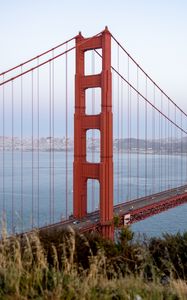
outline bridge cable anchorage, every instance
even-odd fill
[[[137,66],[143,73],[153,84],[154,85],[158,88],[169,101],[187,117],[187,113],[186,113],[171,99],[159,86],[144,70],[136,61],[127,51],[118,41],[111,33],[111,36],[113,39],[126,54],[131,59],[133,63],[137,65]]]

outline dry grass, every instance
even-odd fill
[[[89,246],[89,242],[86,237],[80,236],[84,248],[86,246],[89,250],[89,266],[85,269],[77,262],[76,243],[76,237],[75,232],[70,229],[67,235],[65,233],[62,238],[58,238],[58,243],[50,243],[50,259],[44,243],[38,232],[23,236],[7,238],[4,232],[0,244],[0,299],[53,299],[84,300],[88,299],[92,300],[96,299],[101,300],[109,299],[113,300],[126,299],[131,300],[136,300],[140,299],[144,300],[149,299],[157,300],[161,299],[182,300],[187,299],[187,286],[185,282],[180,280],[171,280],[168,284],[164,285],[160,283],[160,279],[156,276],[150,280],[145,280],[144,272],[139,272],[139,275],[128,274],[123,276],[113,270],[112,265],[109,273],[109,262],[102,248],[98,247],[96,256]]]
[[[187,298],[187,284],[186,282],[179,279],[180,280],[176,280],[172,282],[172,286],[178,296],[179,299],[186,300]]]

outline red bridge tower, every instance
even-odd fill
[[[102,235],[108,238],[113,238],[113,124],[112,105],[111,64],[111,35],[107,28],[98,36],[91,38],[83,38],[80,32],[76,39],[76,65],[75,88],[75,104],[74,127],[74,167],[73,174],[74,178],[73,182],[74,186],[73,191],[73,203],[74,217],[81,218],[87,214],[87,179],[97,179],[100,184],[100,220],[102,227]],[[99,163],[90,163],[86,161],[86,131],[90,129],[99,129],[101,138],[100,161]],[[85,59],[84,54],[87,51],[96,49],[102,49],[102,72],[99,74],[89,75],[85,75]],[[85,105],[86,101],[85,96],[85,90],[89,88],[95,88],[100,86],[101,90],[101,113],[97,115],[86,115],[86,109]]]

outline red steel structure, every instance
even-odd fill
[[[0,211],[6,214],[9,233],[21,232],[36,227],[40,228],[48,225],[54,227],[70,225],[81,232],[99,229],[103,236],[112,239],[114,235],[113,222],[113,214],[120,216],[121,225],[124,225],[125,217],[129,216],[129,224],[187,202],[187,160],[186,129],[187,115],[154,81],[131,56],[106,27],[103,32],[86,39],[80,34],[0,74]],[[90,130],[100,130],[100,159],[98,163],[87,161],[89,145],[86,132]],[[86,100],[88,88],[94,93],[95,88],[101,89],[101,112],[88,114],[89,106]],[[94,51],[92,58],[92,73],[94,73],[95,62],[102,61],[102,73],[87,75],[85,71],[88,63],[85,59],[85,52]],[[89,202],[89,179],[98,180],[100,187],[100,197],[93,193]],[[71,136],[74,117],[74,157],[70,154],[73,149]],[[92,135],[92,150],[98,151]],[[74,100],[74,75],[75,77],[75,114],[73,108]],[[76,62],[75,70],[70,67],[75,58]],[[73,188],[70,172],[73,164]],[[96,100],[94,95],[92,99],[93,108]],[[17,214],[21,220],[20,225],[17,220]],[[74,218],[70,217],[73,208]],[[114,168],[113,165],[113,147],[114,149]],[[113,55],[111,59],[111,47]]]
[[[90,39],[85,39],[80,33],[76,38],[76,65],[75,88],[75,104],[74,127],[74,167],[73,171],[74,181],[73,213],[75,218],[84,218],[87,214],[87,179],[97,179],[100,184],[100,220],[102,227],[102,234],[108,238],[113,238],[113,227],[112,223],[113,217],[113,155],[112,102],[111,69],[111,35],[107,28],[100,35]],[[100,130],[101,141],[100,162],[98,163],[91,163],[86,161],[86,131],[90,129],[96,129]],[[95,50],[97,49],[102,49],[102,72],[99,74],[85,75],[85,52],[91,50]],[[86,115],[86,111],[85,102],[86,104],[85,93],[86,89],[100,87],[101,89],[101,113],[97,115]]]

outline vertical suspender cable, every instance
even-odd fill
[[[170,123],[168,120],[168,190],[170,187]],[[168,117],[170,117],[170,103],[168,100]]]
[[[119,167],[120,163],[119,159],[120,149],[120,117],[119,119],[120,111],[120,107],[119,90],[119,77],[118,75],[117,88],[117,103],[118,107],[117,118],[118,125],[116,126],[118,126],[117,130],[118,134],[118,149],[117,166],[117,171],[118,177],[117,175],[118,180],[117,185],[117,200],[119,204],[119,189],[120,173],[119,175],[120,169],[120,165]],[[119,74],[119,44],[117,47],[117,68]]]
[[[139,192],[139,95],[137,92],[137,198],[139,198],[140,197]],[[137,66],[137,91],[139,91],[139,69]]]
[[[15,82],[11,81],[11,90],[12,106],[12,233],[16,232],[15,231],[14,216],[14,83]]]
[[[187,181],[187,149],[185,149],[185,164],[186,168],[185,166],[185,172],[184,170],[185,174],[185,184]],[[185,118],[185,122],[186,121],[185,123],[187,128],[187,118]]]
[[[154,195],[155,191],[155,145],[156,147],[155,140],[155,110],[153,107],[152,112],[152,192]],[[153,103],[155,107],[155,84],[153,87]]]
[[[170,188],[172,188],[172,181],[173,165],[173,124],[170,124]]]
[[[186,168],[187,164],[187,148],[185,147],[186,148],[185,151],[185,161],[184,166],[185,164],[184,174],[185,180],[185,184],[187,184],[187,166]],[[185,119],[186,129],[187,127],[187,118],[185,118]],[[186,143],[186,138],[185,141],[184,146]]]
[[[21,100],[20,98],[21,102],[21,216],[22,230],[22,232],[24,227],[23,210],[23,78],[21,75]],[[22,72],[22,65],[21,67],[21,74]]]
[[[187,180],[187,149],[185,149],[185,164],[184,165],[186,166],[184,170],[185,182],[186,184]],[[185,118],[185,123],[187,128],[187,118]]]
[[[38,182],[37,189],[37,222],[38,228],[40,225],[40,189],[40,91],[39,87],[40,81],[39,74],[40,76],[39,69],[38,67],[37,70],[37,178]],[[37,60],[37,65],[39,65],[39,57]]]
[[[2,180],[3,199],[3,222],[5,222],[5,93],[4,84],[3,87],[3,116],[2,115],[3,122],[3,161],[2,170],[3,168],[2,173],[3,173],[2,176],[3,177]],[[3,82],[4,80],[4,74],[3,76]],[[4,223],[3,225],[5,225]]]
[[[165,145],[165,191],[167,188],[167,181],[168,177],[167,170],[168,169],[167,166],[167,153],[168,151],[167,146],[168,148],[167,143],[167,120],[165,117],[165,141],[164,139]]]
[[[163,186],[163,116],[161,116],[161,125],[160,123],[161,129],[161,144],[160,146],[161,150],[160,148],[161,163],[161,175],[160,173],[161,180],[160,191],[164,190],[163,189],[162,184]],[[161,111],[163,111],[163,95],[161,92]]]
[[[32,121],[31,119],[32,124],[31,125],[32,135],[31,139],[32,145],[32,159],[31,157],[32,163],[32,180],[31,178],[32,186],[32,229],[34,225],[34,148],[33,150],[34,146],[34,85],[33,72],[32,70],[31,77],[31,106],[32,113],[31,111],[32,117]]]
[[[176,174],[178,178],[180,171],[180,164],[179,167],[177,162],[176,164],[177,150],[176,144],[177,140],[177,130],[176,126],[174,126],[174,132],[173,147],[173,168],[174,168],[173,172],[174,170],[173,175],[173,179],[174,181]],[[175,112],[175,123],[176,125],[177,119],[177,115],[176,106],[174,106]],[[173,187],[175,187],[175,181],[174,183],[173,181],[174,185]],[[179,183],[180,185],[180,181],[179,179]]]
[[[119,86],[119,117],[118,115],[119,119],[119,202],[121,202],[121,194],[122,196],[121,189],[121,182],[122,176],[121,169],[122,171],[121,165],[122,163],[121,158],[122,146],[121,129],[121,81],[120,79]]]
[[[171,172],[170,170],[171,176],[171,188],[175,187],[175,182],[176,184],[174,177],[176,173],[174,172],[178,172],[178,166],[176,166],[175,161],[176,161],[175,148],[175,143],[176,131],[176,127],[171,124],[171,163],[172,161],[171,166]],[[175,111],[174,113],[174,118],[176,118]],[[174,108],[175,110],[175,107]]]
[[[181,171],[181,187],[183,184],[183,133],[181,129],[181,137],[180,135],[181,142],[181,146],[180,144],[181,148],[180,155],[181,167],[180,165]],[[181,117],[181,128],[183,128],[183,117],[182,113],[180,113]]]
[[[147,154],[148,156],[147,149],[148,151],[147,147],[148,149],[147,140],[148,136],[147,135],[147,123],[148,119],[147,114],[147,101],[145,101],[145,196],[147,196],[147,174],[148,176],[147,171]],[[147,77],[146,75],[145,91],[145,96],[147,100]]]
[[[131,183],[130,174],[130,157],[131,145],[130,140],[131,142],[130,129],[130,87],[128,84],[127,88],[128,98],[127,96],[128,100],[128,115],[127,119],[128,123],[128,143],[127,148],[128,146],[128,152],[127,167],[128,173],[127,178],[128,181],[127,185],[128,183],[127,190],[127,200],[131,199],[130,198],[130,187]],[[129,83],[129,55],[128,57],[128,61],[127,72],[127,77]]]
[[[54,145],[55,140],[54,131],[54,60],[52,60],[52,109],[51,107],[52,113],[52,222],[54,223],[55,214],[54,209],[55,211],[55,190],[54,186],[55,178],[54,180],[55,174],[54,175],[55,159],[54,154],[55,148],[55,143]],[[54,56],[54,49],[52,52],[52,59]]]
[[[121,123],[121,202],[123,199],[123,194],[124,196],[123,189],[123,177],[124,179],[123,174],[123,147],[124,147],[123,140],[124,142],[123,137],[123,81],[121,78],[121,119],[120,117],[121,121],[120,119]]]
[[[156,155],[160,156],[158,158],[159,166],[159,170],[157,174],[157,177],[159,177],[158,184],[159,182],[159,187],[157,188],[157,192],[160,192],[161,190],[161,118],[162,118],[161,114],[158,114],[159,131],[158,133],[159,137],[158,135],[158,148],[157,152],[158,154]],[[160,108],[161,106],[161,98],[160,100]]]
[[[131,125],[132,115],[132,111],[131,107],[132,107],[131,103],[132,97],[132,90],[130,86],[129,104],[129,131],[130,141],[132,140],[131,137]],[[129,174],[130,178],[129,185],[129,198],[130,200],[132,196],[131,193],[131,183],[132,185],[131,176],[132,171],[131,168],[131,162],[132,164],[131,157],[131,147],[130,145],[130,150],[129,165],[129,169],[130,173]]]
[[[51,139],[51,62],[50,60],[49,67],[49,220],[51,225],[52,219],[52,206],[51,191],[52,191],[51,187],[52,183],[51,170]]]
[[[68,58],[67,53],[66,51],[65,61],[65,75],[66,81],[65,85],[65,90],[66,108],[66,118],[65,116],[66,123],[65,127],[66,133],[66,220],[68,217]],[[66,44],[66,50],[68,49],[68,44]]]
[[[116,91],[114,88],[115,84],[115,80],[116,74],[114,71],[112,74],[112,88],[113,86],[112,91],[112,104],[114,108],[114,119],[113,123],[114,125],[117,124],[116,111],[117,111],[116,108],[115,104],[116,100],[115,95],[116,95]],[[118,175],[114,176],[114,205],[115,205],[117,201],[116,202],[117,196],[116,188],[117,184],[117,176]],[[116,164],[117,162],[114,158],[114,170],[116,169],[117,171]],[[114,149],[114,139],[113,141],[113,151]],[[115,129],[114,132],[115,134]],[[116,140],[116,135],[115,138]],[[113,91],[115,90],[115,92]]]

